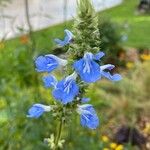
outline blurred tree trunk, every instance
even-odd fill
[[[32,25],[30,21],[30,17],[29,8],[29,0],[25,0],[25,12],[27,24],[28,26],[29,36],[31,43],[31,50],[34,51],[35,51],[36,45],[35,39],[34,38]]]

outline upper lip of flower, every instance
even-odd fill
[[[72,74],[65,78],[65,80],[66,82],[72,80],[76,80],[77,76],[77,74],[78,73],[74,72]]]
[[[73,36],[72,32],[67,29],[64,30],[64,31],[66,35],[68,38],[69,42],[72,40]]]
[[[54,61],[55,59],[57,63],[56,64],[59,63],[57,64],[64,66],[69,62],[67,60],[63,59],[51,54],[47,54],[49,55],[45,55],[45,57],[49,57],[54,59]],[[56,63],[54,63],[51,65],[55,64]],[[50,65],[52,64],[47,64]]]
[[[89,104],[85,104],[83,105],[77,105],[77,112],[80,114],[84,113],[89,114],[91,113],[85,109],[88,107],[91,107],[93,105]]]
[[[101,66],[100,67],[101,71],[102,71],[106,69],[111,70],[116,66],[109,64]]]
[[[57,38],[54,40],[58,45],[63,46],[64,46],[70,43],[73,38],[73,35],[69,30],[65,29],[64,32],[65,32],[65,36],[63,40]]]

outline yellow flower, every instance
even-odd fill
[[[3,42],[0,42],[0,49],[3,49],[5,46]]]
[[[117,145],[116,143],[110,143],[110,148],[114,149],[118,146]]]
[[[109,150],[109,148],[103,148],[103,150]]]
[[[150,60],[150,54],[143,54],[140,56],[142,60],[146,60],[144,61]]]
[[[108,142],[109,140],[109,138],[105,135],[102,136],[102,141],[104,142]]]
[[[132,62],[127,62],[126,65],[127,68],[130,69],[134,67],[134,63]]]
[[[121,145],[119,145],[114,149],[117,150],[123,150],[124,148],[124,146],[120,144]]]
[[[146,126],[143,131],[145,134],[150,134],[150,123],[146,123]]]

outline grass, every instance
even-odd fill
[[[146,48],[150,48],[150,29],[149,31],[150,23],[150,16],[148,15],[142,15],[138,14],[137,10],[137,6],[139,2],[139,0],[124,0],[124,2],[120,5],[116,7],[106,10],[101,13],[100,11],[99,15],[109,16],[107,17],[111,18],[114,21],[122,25],[124,24],[128,25],[128,28],[125,30],[123,32],[128,35],[128,39],[124,44],[125,46],[129,46],[138,48],[141,47]]]

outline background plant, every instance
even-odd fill
[[[99,16],[98,28],[99,28],[101,43],[100,48],[105,52],[107,56],[104,58],[104,62],[111,63],[112,63],[118,66],[118,65],[123,66],[124,62],[118,59],[120,54],[125,52],[124,47],[123,49],[121,45],[123,41],[122,40],[121,30],[121,26],[118,24],[114,22],[110,19],[106,18],[108,17],[103,17]]]

